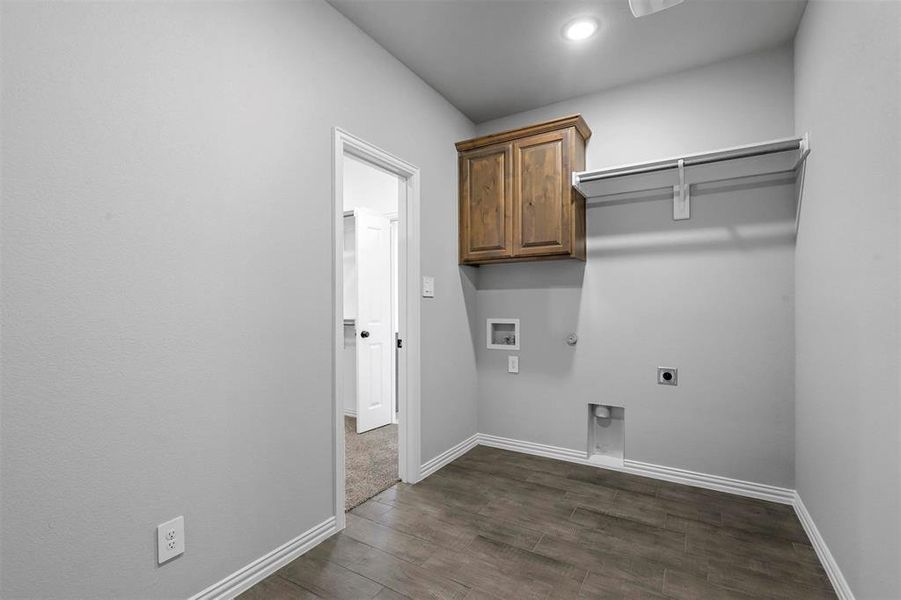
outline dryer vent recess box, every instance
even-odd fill
[[[519,319],[513,319],[489,318],[487,321],[487,349],[516,350],[520,349],[520,326]]]

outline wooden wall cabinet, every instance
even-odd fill
[[[579,114],[515,130],[507,131],[457,143],[459,170],[459,264],[477,264],[567,258],[585,259],[585,200],[571,185],[571,173],[585,169],[585,144],[592,132]]]

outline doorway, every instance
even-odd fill
[[[408,282],[419,282],[419,169],[336,127],[334,133],[333,208],[335,220],[333,261],[335,280],[334,296],[335,336],[334,346],[335,470],[336,520],[343,528],[344,512],[399,481],[414,483],[419,479],[419,310],[418,287]]]

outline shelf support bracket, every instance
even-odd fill
[[[795,166],[796,178],[796,210],[794,231],[796,238],[799,230],[802,204],[804,191],[804,183],[806,172],[806,162],[807,158],[810,153],[809,137],[809,133],[805,133],[799,145],[799,158]]]
[[[677,221],[690,219],[690,184],[685,184],[684,165],[684,159],[678,159],[679,181],[679,185],[674,186],[673,190],[674,194],[673,201],[673,219]]]

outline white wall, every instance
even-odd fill
[[[345,325],[344,330],[344,348],[342,353],[343,365],[342,377],[343,385],[342,389],[343,393],[343,407],[345,413],[349,412],[355,416],[357,409],[357,398],[356,394],[357,384],[356,361],[356,331],[354,327],[350,325]]]
[[[694,187],[690,222],[672,222],[672,195],[650,202],[588,208],[588,262],[529,263],[480,267],[475,340],[484,340],[485,317],[520,317],[522,330],[520,375],[506,374],[506,352],[479,348],[480,432],[585,451],[587,440],[587,403],[596,402],[626,407],[626,458],[781,486],[793,487],[793,320],[793,181],[737,182]],[[594,131],[587,150],[588,169],[793,135],[793,68],[791,48],[782,48],[576,99],[478,126],[480,134],[580,112]],[[656,385],[657,365],[680,368],[678,388]],[[581,337],[575,349],[566,345],[563,338],[573,330]]]
[[[2,541],[0,595],[5,598],[186,598],[333,515],[331,363],[331,128],[336,124],[422,168],[423,271],[438,278],[440,295],[423,306],[422,450],[425,461],[475,432],[475,361],[465,308],[474,291],[460,282],[456,258],[456,158],[453,142],[473,135],[472,123],[324,2],[252,3],[17,3],[2,3],[2,405]],[[164,567],[155,565],[155,526],[181,513],[186,517],[187,552]]]
[[[901,199],[901,121],[899,113],[901,5],[896,2],[816,2],[809,2],[795,44],[796,128],[811,133],[812,152],[808,164],[800,234],[797,249],[797,384],[797,489],[858,600],[901,598],[901,456],[899,401],[899,274],[899,203]]]
[[[381,214],[390,215],[395,215],[397,211],[398,196],[401,182],[397,176],[382,170],[350,155],[345,156],[343,185],[344,183],[344,211],[350,211],[356,208],[368,208]]]
[[[355,218],[348,216],[344,216],[344,225],[343,269],[344,285],[344,320],[356,319],[357,291],[355,233]],[[357,381],[356,362],[356,329],[355,324],[344,324],[344,344],[342,354],[342,401],[345,412],[349,411],[355,414],[357,409],[356,396]]]

